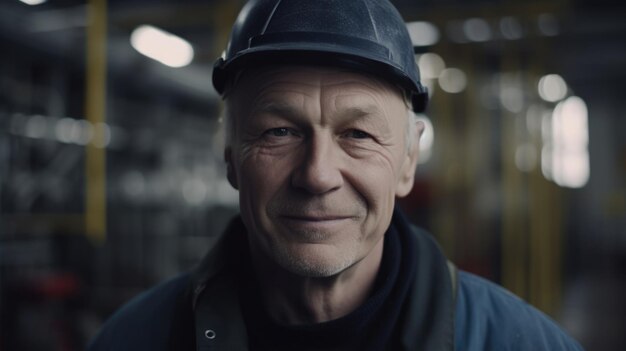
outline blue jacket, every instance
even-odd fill
[[[499,351],[516,350],[548,351],[563,350],[582,350],[581,346],[561,330],[550,318],[502,288],[473,274],[459,271],[459,287],[456,305],[455,328],[455,350],[464,351],[495,350]],[[91,344],[88,350],[95,351],[111,351],[140,350],[163,351],[168,350],[170,332],[177,299],[183,294],[190,282],[190,274],[183,274],[139,295],[111,317]]]
[[[222,243],[217,245],[205,258],[196,272],[182,274],[143,293],[132,300],[110,318],[89,346],[89,351],[103,351],[148,350],[152,351],[189,350],[196,346],[198,350],[226,350],[230,351],[247,350],[245,326],[241,318],[234,279],[228,268],[229,251],[223,247],[233,244]],[[516,350],[548,351],[561,350],[582,350],[581,346],[564,332],[553,320],[504,289],[484,279],[469,273],[457,270],[451,265],[446,265],[445,259],[437,261],[437,268],[430,261],[428,270],[440,270],[452,292],[435,292],[434,296],[452,296],[449,300],[434,303],[449,307],[444,311],[451,311],[452,317],[442,321],[420,320],[416,318],[405,318],[405,324],[401,337],[409,340],[403,343],[403,350],[451,350],[464,351],[495,350],[499,351]],[[418,324],[429,326],[428,335],[443,335],[444,341],[425,343],[411,342]],[[411,227],[410,231],[429,252],[438,249],[424,231]],[[409,301],[407,310],[423,314],[423,310],[433,308],[430,301],[427,306],[412,307]]]

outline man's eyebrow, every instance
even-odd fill
[[[372,125],[382,132],[388,132],[389,128],[388,121],[384,118],[380,118],[385,114],[377,105],[364,104],[366,105],[357,105],[341,109],[336,114],[336,119],[343,124],[358,122],[364,122]],[[268,100],[255,103],[251,110],[251,115],[256,115],[265,113],[286,118],[295,122],[303,119],[302,112],[298,107],[286,102],[278,100]]]
[[[355,123],[364,123],[375,128],[379,132],[385,134],[390,133],[390,127],[387,118],[384,118],[384,112],[377,105],[365,105],[361,106],[356,106],[347,108],[341,111],[340,116],[341,121],[346,124]]]
[[[364,106],[356,106],[347,108],[341,111],[341,115],[347,117],[345,118],[353,119],[371,116],[381,115],[382,111],[376,106],[372,105],[366,105]]]

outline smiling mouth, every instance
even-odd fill
[[[352,218],[351,216],[322,215],[309,216],[307,215],[303,216],[297,215],[286,215],[282,217],[288,220],[308,222],[316,222],[335,221],[344,220]]]

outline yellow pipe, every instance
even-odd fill
[[[525,209],[522,205],[523,201],[522,195],[526,186],[524,177],[516,168],[514,160],[517,142],[515,118],[518,118],[512,113],[503,111],[501,122],[501,154],[503,206],[501,254],[502,260],[502,284],[507,288],[524,299],[528,299],[528,267],[526,263],[529,252],[525,219]],[[501,73],[509,73],[514,74],[521,71],[519,59],[520,52],[511,47],[505,46],[503,51]]]
[[[107,5],[106,0],[89,0],[87,13],[88,23],[87,27],[86,78],[86,118],[94,127],[94,132],[92,140],[86,147],[85,160],[86,170],[85,226],[86,234],[94,243],[103,243],[106,238],[106,157],[104,145],[105,131],[103,127],[105,120],[106,78]]]

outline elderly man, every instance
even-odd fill
[[[580,346],[544,315],[502,289],[469,273],[457,272],[428,234],[411,225],[395,205],[395,198],[410,193],[419,154],[418,143],[423,126],[412,114],[425,108],[426,92],[420,83],[409,37],[401,17],[388,1],[379,0],[252,0],[245,6],[235,24],[226,53],[215,65],[213,83],[225,99],[226,148],[224,152],[229,182],[239,191],[241,216],[234,219],[218,243],[193,273],[182,275],[143,294],[116,313],[90,347],[94,350],[509,350],[580,350]]]

